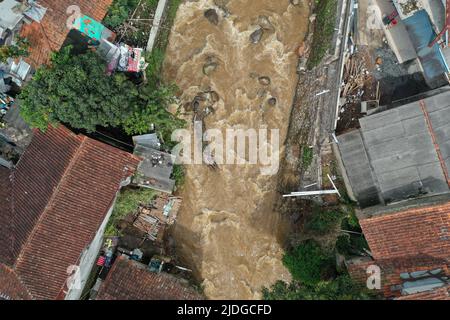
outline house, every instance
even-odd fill
[[[357,258],[347,262],[350,274],[356,279],[365,282],[368,276],[366,272],[368,266],[375,265],[381,267],[381,289],[385,297],[405,300],[412,299],[441,299],[450,300],[450,195],[432,197],[425,202],[416,200],[406,204],[399,204],[393,207],[375,208],[368,210],[360,211],[358,215],[364,233],[370,248],[372,258]]]
[[[157,273],[149,271],[147,266],[122,256],[117,258],[106,279],[102,285],[96,298],[98,300],[202,300],[203,298],[200,294],[193,289],[184,281],[164,272]]]
[[[79,14],[91,17],[97,21],[102,21],[107,12],[113,0],[98,0],[94,1],[76,0],[39,0],[38,3],[47,10],[44,16],[40,22],[33,21],[29,24],[24,25],[21,31],[21,36],[28,39],[30,46],[30,56],[25,59],[35,68],[43,64],[48,63],[52,52],[58,52],[63,45],[70,31],[68,22],[75,17],[74,14],[77,13],[73,8],[80,8]]]
[[[45,133],[35,131],[31,142],[15,167],[11,169],[0,167],[0,295],[3,299],[78,299],[94,264],[101,246],[104,232],[120,188],[128,184],[140,161],[137,157],[82,135],[77,135],[61,125],[56,128],[49,127]],[[68,282],[68,279],[76,279],[76,282]]]
[[[448,36],[445,31],[450,23],[447,18],[446,11],[450,1],[445,0],[374,0],[380,14],[379,18],[382,22],[382,28],[385,34],[386,39],[396,56],[399,63],[409,62],[414,60],[417,61],[427,83],[430,88],[436,88],[448,84],[449,80],[450,65],[450,49],[448,45]]]
[[[381,270],[381,290],[386,298],[419,299],[429,297],[433,299],[448,299],[450,268],[450,119],[450,90],[446,87],[387,106],[378,107],[374,113],[359,120],[360,128],[338,136],[337,155],[349,195],[360,207],[357,212],[361,227],[370,248],[370,257],[359,257],[346,261],[349,272],[355,279],[365,282],[369,276],[367,272],[369,266],[378,266]]]
[[[420,97],[397,107],[393,106],[381,109],[377,113],[359,119],[360,129],[355,130],[338,136],[338,147],[342,170],[350,196],[363,208],[379,205],[383,206],[415,198],[422,198],[449,193],[450,177],[449,173],[450,163],[450,90],[440,90],[435,92],[428,93],[427,97]]]

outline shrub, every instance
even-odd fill
[[[322,211],[321,208],[317,208],[313,211],[312,215],[306,225],[306,229],[320,235],[324,235],[328,233],[334,229],[339,223],[342,218],[342,214],[340,212],[330,211]]]
[[[335,271],[335,265],[333,257],[322,249],[318,243],[312,240],[309,240],[304,242],[283,256],[283,263],[290,272],[294,279],[306,284],[314,284],[324,279],[328,278],[331,273]]]
[[[109,8],[106,16],[103,21],[103,24],[109,28],[113,29],[124,23],[129,17],[133,10],[135,9],[139,2],[139,0],[114,0],[112,4]]]
[[[135,212],[138,208],[140,204],[150,204],[154,198],[156,194],[155,190],[147,189],[143,188],[137,189],[128,188],[121,191],[118,197],[111,217],[106,228],[105,235],[110,236],[115,236],[119,234],[119,232],[116,227],[116,223],[121,219],[122,219],[130,213]]]
[[[336,247],[337,252],[345,256],[346,256],[350,255],[351,251],[351,249],[350,236],[347,234],[341,234],[337,239],[335,247]]]
[[[314,285],[310,285],[295,281],[290,284],[280,281],[274,284],[270,289],[264,287],[262,291],[264,301],[265,300],[367,300],[380,298],[375,293],[354,282],[349,275],[344,274],[331,281],[322,281]]]

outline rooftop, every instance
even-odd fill
[[[67,21],[75,12],[67,13],[69,7],[74,6],[78,6],[83,14],[93,18],[98,21],[102,21],[106,14],[108,9],[113,0],[99,0],[95,1],[73,0],[39,0],[38,3],[43,7],[48,9],[40,23],[35,21],[30,24],[24,26],[20,35],[26,37],[30,44],[30,55],[26,60],[36,68],[41,65],[49,62],[50,54],[60,50],[70,30],[67,28]]]
[[[402,210],[387,212],[383,214],[368,215],[363,212],[359,214],[361,226],[370,248],[372,258],[355,260],[350,263],[349,271],[353,276],[359,272],[365,272],[365,268],[370,265],[376,265],[381,268],[383,280],[383,291],[386,297],[396,297],[400,296],[414,298],[410,295],[420,294],[417,299],[426,294],[436,294],[433,290],[439,290],[437,296],[445,298],[441,293],[442,289],[449,286],[450,266],[450,203],[447,199],[446,203],[429,205],[417,204]]]
[[[436,95],[360,119],[361,129],[344,134],[338,137],[340,152],[351,189],[356,199],[363,208],[381,204],[386,204],[414,198],[449,193],[450,143],[450,91],[445,91]]]
[[[134,150],[134,154],[139,157],[144,159],[138,167],[138,173],[132,182],[139,186],[153,189],[171,194],[173,191],[175,185],[175,181],[171,179],[171,176],[174,168],[175,160],[175,156],[140,144],[137,144]]]
[[[187,283],[171,275],[164,273],[154,273],[149,271],[147,266],[134,261],[129,260],[122,256],[117,259],[109,273],[98,294],[97,300],[203,300],[202,296],[193,289],[189,287]]]
[[[91,243],[113,202],[122,182],[130,177],[135,171],[140,160],[132,155],[81,135],[76,135],[61,125],[57,128],[49,128],[46,133],[35,131],[32,141],[13,170],[0,167],[0,181],[2,185],[0,192],[0,225],[2,229],[0,235],[0,267],[11,269],[20,281],[27,289],[31,297],[37,299],[55,299],[64,297],[63,289],[67,278],[66,270],[69,266],[77,264],[83,251]],[[12,297],[21,294],[11,290],[9,286],[0,286],[0,294],[7,295]]]

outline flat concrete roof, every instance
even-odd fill
[[[355,196],[362,207],[368,207],[380,203],[385,204],[419,197],[449,193],[448,169],[450,165],[450,92],[445,92],[434,96],[360,119],[361,129],[339,136],[339,148],[346,172]]]

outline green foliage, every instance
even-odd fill
[[[304,146],[303,148],[302,161],[302,167],[305,171],[307,169],[311,166],[313,159],[313,149],[307,146]]]
[[[0,46],[0,63],[6,63],[9,58],[14,58],[25,57],[29,55],[29,44],[27,40],[28,39],[20,38],[16,41],[16,44],[10,45],[4,45]]]
[[[280,281],[274,284],[270,289],[266,288],[263,289],[263,299],[266,300],[366,300],[375,299],[378,297],[374,293],[353,282],[349,275],[342,275],[331,281],[321,281],[314,285],[310,285],[295,281],[290,284]]]
[[[60,122],[67,123],[76,128],[85,129],[89,131],[95,131],[97,124],[105,127],[112,126],[119,126],[128,116],[128,109],[135,107],[138,94],[136,87],[122,74],[117,74],[111,77],[105,76],[105,65],[97,54],[89,51],[85,54],[72,56],[69,48],[64,48],[61,53],[53,56],[52,65],[40,68],[33,79],[23,90],[19,98],[21,102],[21,114],[25,121],[33,127],[45,130],[49,121],[53,124]]]
[[[162,71],[163,64],[165,56],[164,51],[159,48],[155,48],[151,53],[147,55],[146,60],[148,64],[148,66],[146,70],[147,80],[148,78],[149,83],[158,83],[161,81]]]
[[[337,239],[335,247],[338,253],[339,253],[347,257],[348,256],[351,254],[351,247],[350,236],[347,234],[341,234]]]
[[[166,27],[161,29],[160,33],[156,47],[160,49],[164,52],[165,52],[169,39],[170,32],[170,28],[173,24],[174,20],[175,20],[179,5],[181,4],[182,0],[169,0],[167,9],[166,10],[166,14],[165,23]]]
[[[342,218],[342,213],[333,211],[323,211],[322,208],[318,207],[313,210],[312,215],[305,225],[306,229],[320,235],[324,235],[334,230],[341,220]]]
[[[174,115],[167,111],[166,107],[173,102],[173,93],[175,90],[174,86],[167,86],[161,85],[157,88],[151,84],[150,85],[141,89],[139,97],[143,102],[143,106],[135,110],[123,121],[123,126],[127,134],[133,135],[145,133],[149,131],[150,125],[154,125],[155,129],[168,147],[172,146],[171,137],[173,131],[185,126],[185,122]]]
[[[337,0],[316,0],[317,5],[315,9],[316,17],[315,26],[311,50],[307,65],[308,69],[312,69],[320,63],[325,56],[328,50],[330,49],[336,22],[336,16]]]
[[[114,0],[112,4],[109,8],[106,17],[104,18],[103,23],[106,27],[114,29],[125,22],[129,17],[138,4],[140,0]]]
[[[300,281],[303,283],[313,285],[324,279],[326,279],[334,272],[335,266],[334,260],[331,254],[322,249],[318,243],[312,240],[309,240],[304,242],[283,256],[283,263],[290,272],[295,280]]]
[[[116,222],[123,218],[127,215],[137,210],[140,204],[149,204],[154,198],[156,194],[154,190],[142,188],[136,189],[129,188],[122,190],[118,197],[111,217],[106,228],[105,235],[108,236],[112,236],[119,235],[119,232],[116,227]]]
[[[174,129],[182,127],[186,124],[167,111],[167,107],[172,101],[175,88],[170,86],[150,84],[139,88],[123,74],[119,73],[107,77],[105,73],[105,64],[97,54],[90,51],[81,55],[72,55],[69,47],[52,56],[52,65],[40,68],[33,79],[23,90],[19,98],[21,102],[21,115],[30,126],[45,130],[49,123],[55,125],[59,122],[66,123],[75,128],[95,131],[97,126],[110,127],[123,127],[129,135],[148,133],[152,124],[166,142],[170,142],[170,137]]]
[[[176,184],[176,186],[180,186],[184,184],[185,176],[185,170],[183,165],[175,165],[174,168],[172,175],[172,179],[175,180]]]

